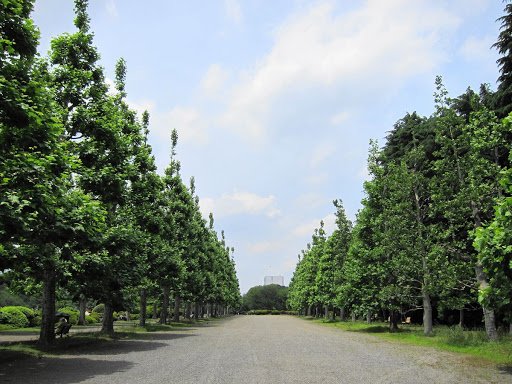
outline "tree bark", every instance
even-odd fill
[[[152,318],[155,319],[156,319],[158,315],[157,314],[157,302],[154,302],[153,305],[153,311]]]
[[[82,326],[86,325],[86,318],[85,320],[86,314],[85,316],[87,301],[85,294],[81,293],[80,296],[79,310],[79,314],[78,325],[82,325]]]
[[[144,288],[140,290],[140,311],[139,322],[139,326],[144,326],[146,325],[147,307],[147,303],[146,288],[145,290]]]
[[[109,304],[105,304],[104,309],[103,317],[102,326],[100,333],[104,333],[113,334],[114,332],[114,324],[113,311],[114,313],[113,307]]]
[[[324,315],[325,319],[329,319],[329,308],[326,304],[324,307]]]
[[[346,308],[342,307],[340,309],[340,321],[344,321],[346,320],[345,315],[345,309]]]
[[[390,310],[390,321],[389,323],[390,331],[398,330],[398,316],[396,310]]]
[[[498,333],[496,327],[495,315],[494,310],[488,308],[482,305],[484,316],[485,325],[487,336],[489,341],[498,341]],[[485,289],[488,285],[487,278],[482,265],[478,260],[475,266],[476,280],[479,285],[479,289]]]
[[[55,332],[54,328],[55,322],[55,301],[56,279],[56,274],[53,266],[49,267],[46,267],[43,272],[43,296],[42,317],[42,321],[39,340],[39,344],[44,347],[48,346],[54,342],[55,338]]]
[[[166,324],[168,308],[169,304],[170,287],[166,285],[163,289],[163,301],[161,314],[160,318],[159,323],[163,325]]]
[[[371,324],[371,313],[369,310],[366,315],[367,324]]]
[[[465,329],[465,325],[464,323],[465,317],[465,313],[464,308],[460,308],[459,313],[459,325],[461,329]]]
[[[433,330],[432,309],[430,296],[426,289],[425,290],[426,286],[422,288],[423,310],[423,319],[424,333],[425,335],[429,335],[431,334]]]
[[[174,322],[179,322],[180,320],[180,298],[177,294],[175,297],[174,315]]]
[[[333,320],[331,321],[334,321],[336,317],[336,312],[335,307],[333,307],[331,319]]]
[[[199,319],[199,314],[200,306],[198,302],[196,302],[194,308],[194,319],[197,320]]]
[[[191,318],[191,305],[190,301],[187,301],[186,304],[185,316],[187,320],[190,320]]]
[[[356,322],[356,315],[353,311],[352,314],[352,322]]]

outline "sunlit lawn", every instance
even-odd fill
[[[485,331],[481,330],[471,331],[465,331],[456,326],[453,327],[441,326],[434,327],[434,334],[430,336],[424,335],[422,326],[413,324],[409,325],[400,325],[398,331],[390,332],[388,324],[382,323],[373,323],[369,325],[365,322],[353,322],[349,321],[345,322],[309,318],[315,322],[334,327],[339,328],[345,331],[371,334],[384,339],[417,345],[437,348],[442,350],[446,350],[478,357],[497,363],[503,364],[504,363],[512,367],[512,336],[508,334],[501,334],[499,342],[488,342],[486,336]]]

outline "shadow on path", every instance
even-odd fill
[[[113,361],[95,360],[83,358],[69,358],[45,357],[40,359],[36,358],[25,359],[21,362],[5,364],[0,365],[0,382],[5,383],[33,383],[44,384],[49,383],[58,384],[83,382],[96,376],[111,375],[131,369],[135,364],[125,361]]]

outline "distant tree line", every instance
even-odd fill
[[[246,294],[242,298],[242,304],[241,311],[256,310],[286,310],[288,288],[286,287],[275,284],[268,285],[251,287]]]
[[[337,230],[327,238],[322,223],[301,255],[290,284],[288,303],[290,307],[310,314],[323,308],[325,314],[339,312],[342,319],[350,312],[354,316],[366,315],[369,322],[375,314],[387,321],[392,329],[396,328],[402,314],[422,310],[424,334],[432,334],[434,321],[446,310],[459,310],[459,325],[463,326],[466,311],[479,308],[489,340],[498,340],[497,326],[512,324],[512,181],[511,154],[512,132],[512,39],[512,4],[506,4],[504,16],[500,18],[501,30],[495,46],[502,55],[498,61],[500,72],[498,90],[494,93],[486,83],[482,85],[478,93],[470,89],[456,98],[450,98],[440,77],[436,77],[435,111],[430,117],[422,117],[415,113],[408,113],[393,126],[382,149],[375,141],[371,141],[368,159],[369,181],[364,183],[365,196],[354,227],[347,219],[341,201],[336,201]]]
[[[214,222],[211,213],[208,222],[202,218],[193,178],[185,185],[180,174],[180,162],[176,159],[177,133],[173,129],[171,140],[172,152],[170,162],[162,177],[157,174],[151,147],[148,143],[149,115],[146,111],[141,118],[125,103],[126,62],[121,58],[115,68],[115,94],[110,93],[99,61],[100,55],[94,45],[87,12],[87,0],[75,0],[75,33],[65,33],[53,39],[48,57],[40,58],[36,51],[40,34],[30,18],[34,0],[5,0],[0,3],[0,270],[4,281],[28,293],[43,295],[41,344],[50,344],[54,339],[55,294],[57,287],[81,303],[81,319],[85,311],[85,303],[91,299],[105,304],[102,332],[113,332],[113,311],[140,305],[140,324],[145,323],[148,298],[161,300],[160,322],[166,322],[171,298],[178,309],[185,302],[188,315],[193,305],[195,317],[203,309],[210,314],[222,314],[241,303],[232,249],[227,246],[223,231],[219,237],[213,227]]]

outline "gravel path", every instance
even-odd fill
[[[170,332],[151,333],[140,339],[107,343],[72,354],[55,357],[34,358],[8,363],[0,363],[0,382],[13,383],[107,383],[111,384],[142,383],[315,383],[337,382],[346,383],[512,383],[512,373],[478,361],[478,368],[473,367],[477,360],[431,349],[388,342],[368,335],[342,331],[289,316],[236,316],[222,321]]]

